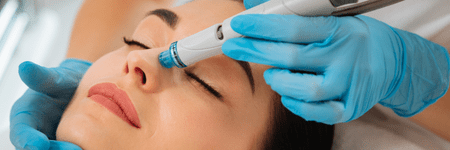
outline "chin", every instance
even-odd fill
[[[72,143],[77,145],[83,149],[88,149],[89,145],[88,141],[89,141],[92,136],[91,134],[93,134],[89,129],[90,124],[86,126],[86,124],[83,125],[81,121],[73,118],[65,118],[63,119],[62,119],[56,131],[56,140],[59,141],[64,141]]]
[[[95,102],[88,101],[88,99],[84,99],[80,101],[73,101],[78,103],[75,103],[69,105],[63,115],[56,131],[56,140],[69,142],[77,145],[83,149],[111,149],[107,146],[113,145],[114,141],[110,141],[109,137],[113,137],[112,135],[108,135],[107,129],[102,122],[102,117],[104,117],[107,112],[105,112],[101,109],[96,108],[96,106],[91,104]]]

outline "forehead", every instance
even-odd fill
[[[190,31],[194,31],[190,34],[201,31],[201,30],[218,23],[220,23],[224,20],[232,16],[245,10],[243,3],[231,0],[196,0],[187,4],[177,7],[169,9],[173,11],[180,17],[179,27],[185,26],[181,28],[184,29],[189,28]]]
[[[195,1],[176,7],[173,8],[174,10],[186,13],[190,13],[203,14],[206,16],[213,16],[217,17],[221,14],[225,17],[231,17],[229,16],[243,11],[246,10],[242,2],[237,1],[233,0],[195,0]],[[209,13],[204,13],[204,12],[208,12]]]

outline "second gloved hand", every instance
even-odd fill
[[[305,119],[330,124],[350,121],[358,118],[378,103],[391,108],[399,115],[405,117],[414,115],[433,103],[447,91],[449,80],[449,61],[448,54],[445,48],[411,33],[393,28],[379,21],[366,16],[346,17],[304,17],[293,15],[277,15],[273,14],[263,15],[250,14],[235,17],[231,22],[231,27],[237,32],[247,37],[231,39],[225,42],[222,47],[223,52],[228,56],[234,59],[268,65],[277,67],[266,71],[264,75],[266,82],[278,93],[282,96],[282,102],[289,110]],[[297,73],[298,70],[312,72],[316,74]]]
[[[91,66],[90,62],[74,59],[68,59],[61,63],[59,67],[53,68],[45,68],[30,62],[24,62],[19,67],[19,73],[22,80],[30,89],[27,90],[24,95],[15,102],[12,108],[10,116],[10,139],[13,145],[18,149],[37,149],[41,150],[52,149],[82,149],[71,143],[58,141],[54,141],[56,137],[55,133],[61,117],[65,109],[69,102],[86,70]]]

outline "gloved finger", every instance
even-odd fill
[[[325,82],[325,75],[318,75],[302,73],[292,73],[291,71],[284,69],[272,68],[264,71],[264,77],[267,84],[270,85],[273,90],[281,95],[289,97],[294,97],[298,100],[306,102],[314,102],[332,99],[337,99],[344,93],[346,89],[344,85],[338,82],[345,79],[333,82]]]
[[[74,78],[72,76],[64,74],[62,71],[58,71],[52,68],[48,68],[40,66],[32,62],[27,61],[19,64],[19,74],[22,80],[29,88],[42,93],[49,95],[62,95],[61,91],[62,92],[72,91],[73,92],[76,88],[78,84],[80,79]]]
[[[50,143],[50,149],[48,150],[83,150],[78,146],[69,142],[61,141],[57,141],[51,140]]]
[[[25,149],[34,150],[49,149],[50,145],[49,139],[46,136],[46,135],[29,126],[25,124],[18,124],[10,126],[12,127],[10,131],[10,139],[12,143],[16,148],[17,149]]]
[[[243,2],[246,9],[249,9],[253,7],[268,1],[270,0],[244,0]]]
[[[232,19],[230,25],[234,31],[243,35],[249,37],[275,41],[279,41],[295,43],[326,43],[329,38],[335,33],[339,27],[339,22],[337,18],[332,16],[322,17],[305,17],[294,15],[265,14],[264,14],[248,14],[236,16]]]
[[[35,131],[38,127],[40,122],[38,119],[45,115],[44,113],[40,112],[39,107],[40,106],[42,106],[41,102],[43,102],[48,99],[47,98],[40,95],[43,95],[39,93],[32,90],[28,89],[23,96],[18,99],[14,104],[11,109],[10,116],[10,124],[11,126],[20,125],[22,124],[35,129]],[[19,130],[22,128],[15,128]],[[10,131],[16,131],[14,130],[10,129],[12,130]],[[43,101],[38,101],[38,100],[42,100]]]
[[[65,103],[56,101],[52,98],[47,95],[28,89],[23,96],[16,101],[11,109],[10,118],[10,127],[23,124],[28,126],[45,134],[49,139],[55,139],[56,126],[58,125],[61,116],[68,102]],[[18,130],[21,130],[21,128],[14,128]]]
[[[320,72],[333,60],[333,56],[329,53],[326,53],[331,49],[320,49],[314,46],[316,44],[307,45],[307,46],[298,44],[270,41],[257,39],[247,38],[234,38],[226,41],[222,46],[222,50],[225,55],[234,59],[238,60],[251,62],[255,63],[269,65],[284,68],[296,70],[302,70],[316,72]]]
[[[281,101],[284,106],[293,113],[299,116],[308,121],[314,121],[324,123],[330,125],[338,123],[343,122],[344,118],[342,118],[344,115],[345,108],[343,103],[339,101],[328,101],[309,103],[297,100],[289,97],[283,96],[282,95]]]

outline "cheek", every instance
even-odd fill
[[[127,52],[125,50],[121,50],[119,49],[104,56],[97,60],[89,69],[86,73],[83,79],[90,81],[94,81],[98,80],[102,78],[107,78],[113,76],[117,76],[124,72],[126,61]]]
[[[209,147],[215,145],[221,145],[229,140],[233,133],[236,127],[234,123],[233,116],[230,109],[224,105],[211,99],[205,99],[200,97],[192,92],[176,92],[180,94],[172,94],[175,92],[170,92],[165,95],[165,100],[160,102],[160,115],[161,121],[157,130],[154,136],[163,137],[166,139],[165,143],[179,143],[179,145],[183,145],[182,149],[205,147]]]

